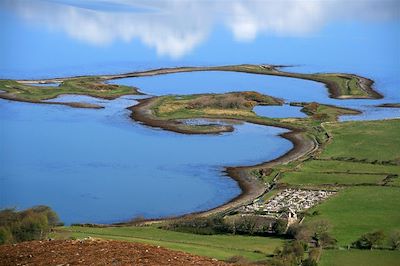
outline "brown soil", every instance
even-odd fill
[[[0,245],[0,264],[5,266],[10,265],[108,265],[222,265],[231,265],[224,262],[218,261],[214,259],[197,256],[182,252],[169,250],[164,248],[145,244],[134,243],[118,241],[102,240],[89,238],[84,240],[67,240],[37,241],[25,242],[13,245]]]

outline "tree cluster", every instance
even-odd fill
[[[0,244],[14,243],[19,242],[46,238],[52,227],[60,224],[60,221],[56,213],[50,208],[46,206],[37,206],[32,208],[21,211],[18,211],[14,209],[5,209],[0,211]]]
[[[381,247],[386,237],[385,233],[381,230],[380,230],[368,233],[362,235],[359,239],[352,243],[353,248],[364,249],[368,249],[372,250],[372,249]],[[387,241],[387,243],[391,249],[396,250],[400,250],[400,231],[394,231],[388,236]]]

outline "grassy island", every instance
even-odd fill
[[[110,84],[104,83],[104,80],[98,77],[81,77],[79,78],[73,78],[61,81],[59,85],[51,86],[39,86],[46,84],[31,84],[24,82],[24,83],[12,80],[0,80],[0,91],[0,98],[18,101],[35,103],[58,104],[65,104],[73,107],[94,108],[101,108],[101,106],[91,104],[76,102],[69,103],[59,102],[46,102],[45,100],[53,99],[61,95],[68,94],[85,95],[99,98],[110,99],[114,99],[124,95],[140,94],[137,88],[126,86]]]
[[[54,78],[38,80],[18,80],[22,83],[46,83],[63,82],[69,80],[76,80],[90,78],[100,79],[102,81],[124,78],[150,76],[175,73],[199,71],[223,71],[240,72],[256,74],[277,76],[309,80],[325,84],[325,85],[329,92],[331,98],[342,99],[379,99],[384,97],[380,93],[373,88],[373,81],[367,78],[358,75],[346,73],[299,73],[283,71],[281,66],[267,65],[242,64],[240,65],[214,66],[210,67],[185,67],[163,68],[144,71],[132,72],[120,74],[114,74],[97,76],[77,77]]]
[[[352,115],[361,113],[355,110],[328,105],[301,102],[291,103],[293,105],[303,107],[302,111],[310,116],[306,118],[277,119],[258,116],[253,112],[253,108],[257,105],[283,105],[282,100],[255,92],[233,92],[222,94],[208,94],[186,95],[185,96],[175,95],[156,97],[140,100],[140,104],[129,108],[133,111],[131,116],[135,120],[142,122],[147,125],[159,127],[180,133],[192,134],[201,133],[218,133],[232,130],[231,126],[211,124],[203,125],[193,125],[182,122],[181,120],[188,119],[202,118],[213,119],[226,119],[239,120],[263,125],[278,126],[286,128],[306,131],[313,130],[313,126],[317,126],[322,122],[335,121],[339,115]]]
[[[298,73],[283,71],[281,67],[282,66],[266,65],[242,64],[240,65],[217,66],[209,67],[182,67],[157,69],[139,72],[134,72],[116,75],[104,75],[103,78],[108,79],[113,79],[131,77],[153,76],[154,75],[166,74],[196,71],[226,71],[239,72],[286,77],[309,80],[325,84],[330,94],[330,98],[343,99],[379,99],[383,97],[380,93],[373,89],[373,81],[367,78],[353,74],[343,73]]]

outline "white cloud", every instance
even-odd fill
[[[25,19],[31,23],[43,25],[53,30],[65,32],[73,38],[97,45],[106,45],[119,40],[127,42],[137,39],[146,45],[155,49],[159,55],[165,55],[175,58],[182,57],[204,41],[215,25],[221,24],[230,29],[235,39],[239,41],[250,41],[262,34],[274,34],[288,36],[304,35],[317,30],[330,20],[343,19],[385,19],[399,16],[400,3],[395,0],[361,0],[357,1],[331,0],[320,1],[312,0],[284,0],[274,1],[262,0],[200,1],[170,0],[161,1],[119,0],[110,1],[104,0],[82,2],[70,0],[54,2],[43,1],[3,0],[2,4],[21,15]]]

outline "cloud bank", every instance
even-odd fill
[[[286,0],[272,1],[264,0],[198,1],[170,0],[149,0],[145,1],[135,0],[116,0],[112,1],[100,0],[96,1],[92,0],[85,1],[61,0],[55,2],[43,1],[3,0],[0,7],[16,13],[29,23],[44,26],[51,30],[64,32],[73,38],[95,45],[106,45],[118,41],[130,42],[134,40],[139,40],[144,44],[156,50],[158,55],[179,58],[187,54],[207,39],[214,26],[222,25],[231,31],[234,39],[238,41],[248,42],[263,34],[272,34],[280,36],[302,36],[315,32],[331,21],[340,20],[368,20],[399,19],[400,9],[400,1],[392,0],[358,0],[354,1],[334,0],[317,1],[313,0]]]

